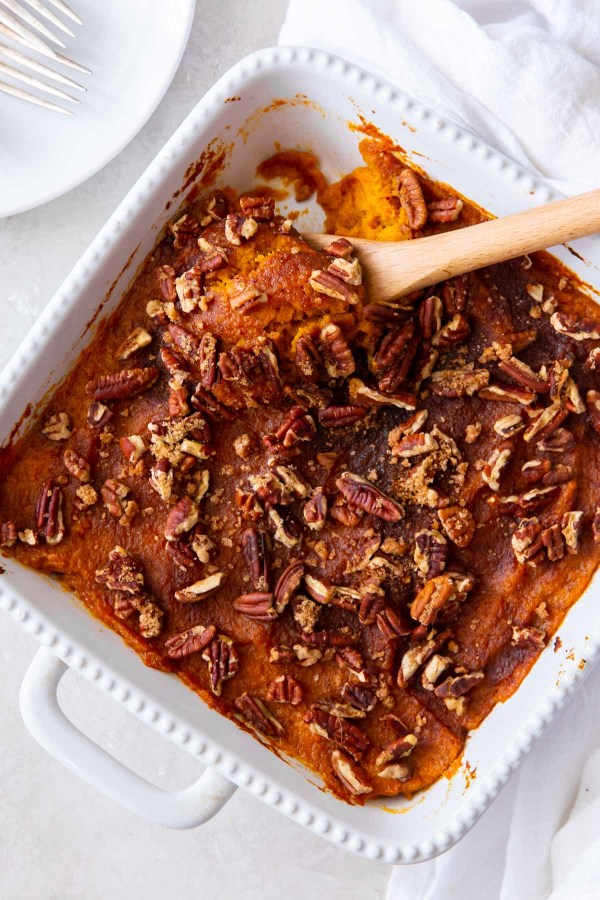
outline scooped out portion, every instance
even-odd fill
[[[445,186],[433,183],[388,142],[371,138],[361,145],[365,164],[335,184],[326,184],[315,159],[293,152],[262,164],[260,175],[284,177],[302,198],[315,191],[327,215],[326,230],[349,235],[317,253],[278,212],[268,188],[239,196],[225,187],[200,198],[172,222],[114,314],[103,325],[24,437],[1,452],[0,540],[6,554],[61,581],[97,617],[121,635],[150,666],[173,672],[210,704],[277,751],[306,763],[336,795],[355,804],[381,795],[412,795],[451,771],[471,730],[516,689],[592,576],[600,559],[600,385],[600,316],[571,273],[543,254],[519,259],[445,282],[389,305],[368,294],[352,236],[410,239],[479,221],[484,214]]]

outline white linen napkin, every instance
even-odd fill
[[[599,186],[600,110],[600,0],[395,0],[291,0],[278,43],[324,48],[383,74],[412,96],[471,131],[528,168],[544,175],[559,191],[574,193]]]
[[[334,52],[394,81],[405,91],[547,179],[560,191],[572,193],[600,186],[600,0],[371,0],[291,0],[279,44],[319,47]],[[590,678],[531,754],[479,824],[452,851],[429,863],[394,869],[387,900],[563,900],[598,900],[600,894],[600,718],[594,712],[594,698],[600,697],[600,669]]]

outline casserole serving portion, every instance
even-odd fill
[[[597,442],[595,306],[574,276],[545,257],[526,258],[445,284],[386,308],[367,294],[350,239],[319,254],[303,243],[293,228],[323,230],[314,194],[327,214],[328,231],[406,239],[478,220],[483,214],[460,195],[503,213],[532,200],[507,183],[520,174],[476,144],[335,59],[298,50],[254,56],[213,91],[134,193],[132,216],[121,214],[107,226],[112,246],[73,294],[74,311],[52,305],[58,322],[38,352],[47,366],[20,367],[3,415],[6,428],[55,379],[69,374],[23,437],[14,435],[3,456],[3,543],[20,562],[57,576],[103,620],[122,633],[150,665],[175,671],[213,706],[238,720],[287,757],[302,760],[336,794],[357,804],[380,795],[413,794],[445,774],[449,777],[412,801],[386,800],[408,814],[397,818],[374,800],[362,809],[317,793],[297,767],[286,767],[162,674],[148,671],[107,632],[100,632],[60,590],[45,582],[40,603],[57,627],[151,698],[158,692],[188,738],[198,726],[233,751],[219,751],[214,759],[243,783],[252,766],[271,771],[273,803],[372,857],[411,859],[436,853],[467,828],[518,756],[513,750],[498,764],[495,756],[525,724],[531,708],[548,696],[569,655],[577,668],[592,634],[587,592],[569,617],[553,652],[545,652],[515,697],[495,710],[463,749],[465,737],[522,679],[596,569]],[[23,593],[35,576],[7,560],[10,587]],[[315,63],[323,68],[308,98],[293,88]],[[142,268],[122,305],[112,313],[167,221],[167,233]],[[469,171],[458,163],[462,144],[473,144]],[[84,324],[102,307],[92,342]],[[321,808],[319,816],[291,797],[294,793]],[[48,363],[68,346],[69,354],[52,371]],[[334,84],[360,81],[334,98]],[[358,103],[382,130],[365,125]],[[412,127],[397,131],[400,108]],[[529,740],[542,716],[524,731]],[[490,195],[502,185],[503,203]],[[284,195],[293,184],[297,203]]]

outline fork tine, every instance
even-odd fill
[[[0,33],[30,50],[33,49],[50,59],[54,60],[83,73],[89,75],[93,74],[91,70],[72,60],[58,53],[51,48],[40,41],[40,46],[36,45],[34,46],[31,40],[25,38],[3,23],[0,12]]]
[[[73,12],[67,4],[62,0],[49,0],[50,4],[51,3],[65,15],[71,19],[79,25],[83,25],[83,21],[77,14]]]
[[[44,50],[54,52],[50,46],[32,31],[20,23],[15,16],[3,9],[0,9],[0,22],[17,34],[31,46],[42,51]]]
[[[55,26],[71,37],[75,36],[73,31],[66,26],[53,12],[45,7],[41,0],[25,0],[31,8],[35,10],[40,15],[45,18]]]
[[[54,35],[52,31],[40,22],[27,10],[23,6],[18,0],[0,0],[0,3],[16,15],[20,19],[37,31],[45,37],[55,43],[63,49],[66,49],[64,42]]]
[[[0,91],[15,97],[56,112],[69,116],[73,116],[75,114],[70,110],[65,109],[51,102],[33,95],[16,87],[12,86],[0,81]]]
[[[86,93],[87,89],[73,80],[43,64],[33,60],[21,53],[0,43],[0,55],[13,60],[28,68],[45,76],[57,82],[82,91]]]
[[[64,100],[67,100],[73,103],[80,104],[81,101],[71,96],[65,92],[45,83],[43,81],[4,63],[0,62],[0,72],[14,79],[22,82]]]

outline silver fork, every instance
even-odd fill
[[[89,75],[93,74],[90,70],[59,52],[56,48],[66,49],[62,35],[74,37],[74,33],[50,7],[51,6],[71,22],[77,25],[83,25],[81,18],[62,0],[0,0],[0,36],[8,41],[0,39],[0,76],[8,76],[11,80],[23,83],[40,91],[70,103],[78,104],[82,101],[47,81],[52,81],[74,90],[85,92],[86,88],[64,74],[36,60],[33,54],[39,54],[59,65]],[[0,92],[65,115],[73,115],[72,111],[0,78]],[[24,46],[26,52],[18,51],[13,44]],[[60,38],[50,27],[49,23],[61,32]],[[38,73],[40,78],[28,72]],[[13,62],[18,64],[19,68],[13,66]]]

